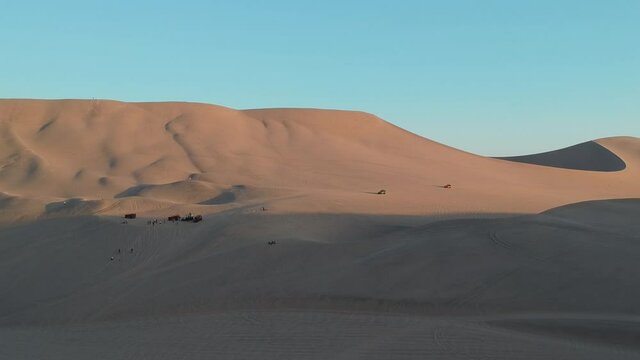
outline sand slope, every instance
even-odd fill
[[[640,334],[640,277],[636,268],[640,252],[640,225],[634,221],[640,213],[638,199],[573,204],[532,216],[517,217],[437,219],[426,217],[354,215],[286,215],[246,214],[236,209],[209,216],[204,223],[148,225],[140,219],[123,226],[117,219],[98,217],[52,219],[0,229],[0,338],[7,342],[0,349],[2,358],[97,358],[104,359],[139,358],[288,358],[311,359],[336,358],[532,359],[547,358],[580,359],[630,359],[640,357],[637,339]],[[266,245],[268,240],[277,240],[277,246]]]
[[[536,212],[564,204],[593,199],[640,197],[640,141],[636,138],[610,138],[580,146],[574,151],[547,154],[544,158],[549,165],[566,164],[569,160],[579,163],[581,168],[606,171],[580,171],[518,163],[473,155],[431,141],[398,128],[372,115],[358,112],[304,109],[235,110],[211,105],[187,103],[127,103],[101,100],[83,101],[0,100],[0,192],[17,200],[3,203],[1,210],[15,219],[71,213],[121,214],[134,203],[139,212],[148,212],[150,216],[165,215],[175,210],[211,213],[234,207],[268,206],[274,212],[405,214]],[[77,208],[51,214],[47,206],[73,199],[93,201],[92,206],[75,202]],[[20,202],[40,205],[8,209],[9,205]],[[383,197],[371,194],[383,188],[389,192]],[[609,163],[614,157],[622,160],[625,166]],[[610,155],[593,156],[593,147],[598,147],[598,153]],[[455,185],[451,191],[441,188],[448,183]]]

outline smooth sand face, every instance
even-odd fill
[[[592,169],[610,169],[612,155],[624,161],[625,169],[612,172],[580,171],[518,163],[473,155],[436,143],[400,129],[372,115],[356,112],[303,109],[280,109],[240,111],[211,105],[183,103],[133,103],[68,100],[61,101],[3,100],[0,104],[0,208],[4,221],[21,216],[49,216],[69,214],[120,214],[130,211],[164,215],[177,210],[211,213],[237,206],[267,205],[275,212],[402,214],[503,213],[532,213],[578,201],[612,198],[639,197],[640,140],[636,138],[611,138],[597,141],[611,156],[594,157],[587,151],[577,151],[572,157],[582,157],[580,163]],[[72,197],[90,202],[73,201],[73,206],[57,206]],[[380,189],[388,190],[386,196],[372,195]],[[454,189],[442,189],[444,184],[452,184]],[[561,152],[555,157],[561,160],[567,156]]]

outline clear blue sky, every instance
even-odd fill
[[[423,136],[470,151],[488,155],[517,154],[548,150],[595,138],[616,135],[640,135],[640,0],[507,0],[309,1],[303,0],[157,1],[5,1],[0,2],[0,98],[106,98],[130,101],[180,100],[213,103],[238,108],[279,107],[309,107],[355,109],[371,112]]]

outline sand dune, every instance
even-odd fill
[[[202,211],[212,213],[223,210],[219,205],[236,206],[256,205],[256,198],[276,212],[401,214],[486,213],[506,212],[533,213],[564,204],[587,200],[640,196],[639,174],[640,142],[637,138],[615,138],[586,143],[565,150],[524,158],[549,165],[602,171],[580,171],[531,165],[477,156],[442,145],[400,129],[370,114],[357,112],[305,109],[273,109],[240,111],[212,105],[185,103],[127,103],[99,100],[91,101],[69,100],[50,101],[30,100],[1,100],[0,108],[0,192],[42,203],[42,209],[29,215],[38,217],[49,204],[71,199],[106,202],[116,212],[114,199],[137,198],[141,201],[167,202],[165,207],[207,205]],[[236,196],[228,190],[244,186],[261,196]],[[382,197],[371,195],[384,187],[389,195]],[[450,183],[454,185],[453,190],[444,190],[441,186]],[[89,207],[83,207],[87,211],[100,211]]]
[[[505,157],[499,158],[506,160],[538,165],[570,169],[593,171],[617,171],[624,170],[626,166],[625,162],[607,148],[593,141],[590,141],[579,144],[558,150],[536,154],[510,157]]]
[[[636,359],[639,355],[640,319],[638,261],[640,257],[640,199],[640,174],[640,139],[632,137],[606,138],[547,153],[507,159],[494,159],[467,153],[412,134],[372,115],[360,112],[307,109],[236,110],[212,105],[187,103],[128,103],[99,100],[0,100],[0,359],[283,359],[542,359]],[[189,212],[205,214],[202,223],[164,222],[150,226],[148,219]],[[135,211],[140,217],[123,224],[122,214]]]

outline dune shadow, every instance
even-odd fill
[[[589,141],[580,144],[557,150],[535,154],[519,156],[503,157],[496,157],[496,159],[530,164],[551,167],[576,170],[595,171],[607,172],[620,171],[626,169],[626,163],[615,154],[603,146],[593,141]]]
[[[133,186],[119,193],[114,196],[116,198],[121,198],[135,196],[140,196],[140,195],[143,191],[151,186],[152,185],[150,185],[144,184],[140,185]]]
[[[76,213],[85,211],[90,212],[96,209],[98,205],[96,201],[81,199],[83,198],[72,198],[62,201],[52,202],[45,205],[44,209],[46,214],[53,214]]]
[[[232,203],[237,200],[239,195],[243,194],[248,188],[244,185],[240,184],[238,185],[234,185],[230,188],[224,191],[218,195],[210,199],[201,202],[198,204],[205,205],[222,205]]]
[[[226,191],[215,197],[208,200],[206,200],[198,204],[207,205],[222,205],[234,202],[237,198],[236,194],[231,191]]]
[[[78,198],[74,198],[63,201],[53,202],[52,202],[45,205],[45,210],[47,213],[56,212],[65,209],[69,207],[75,206],[82,202],[82,199]]]

